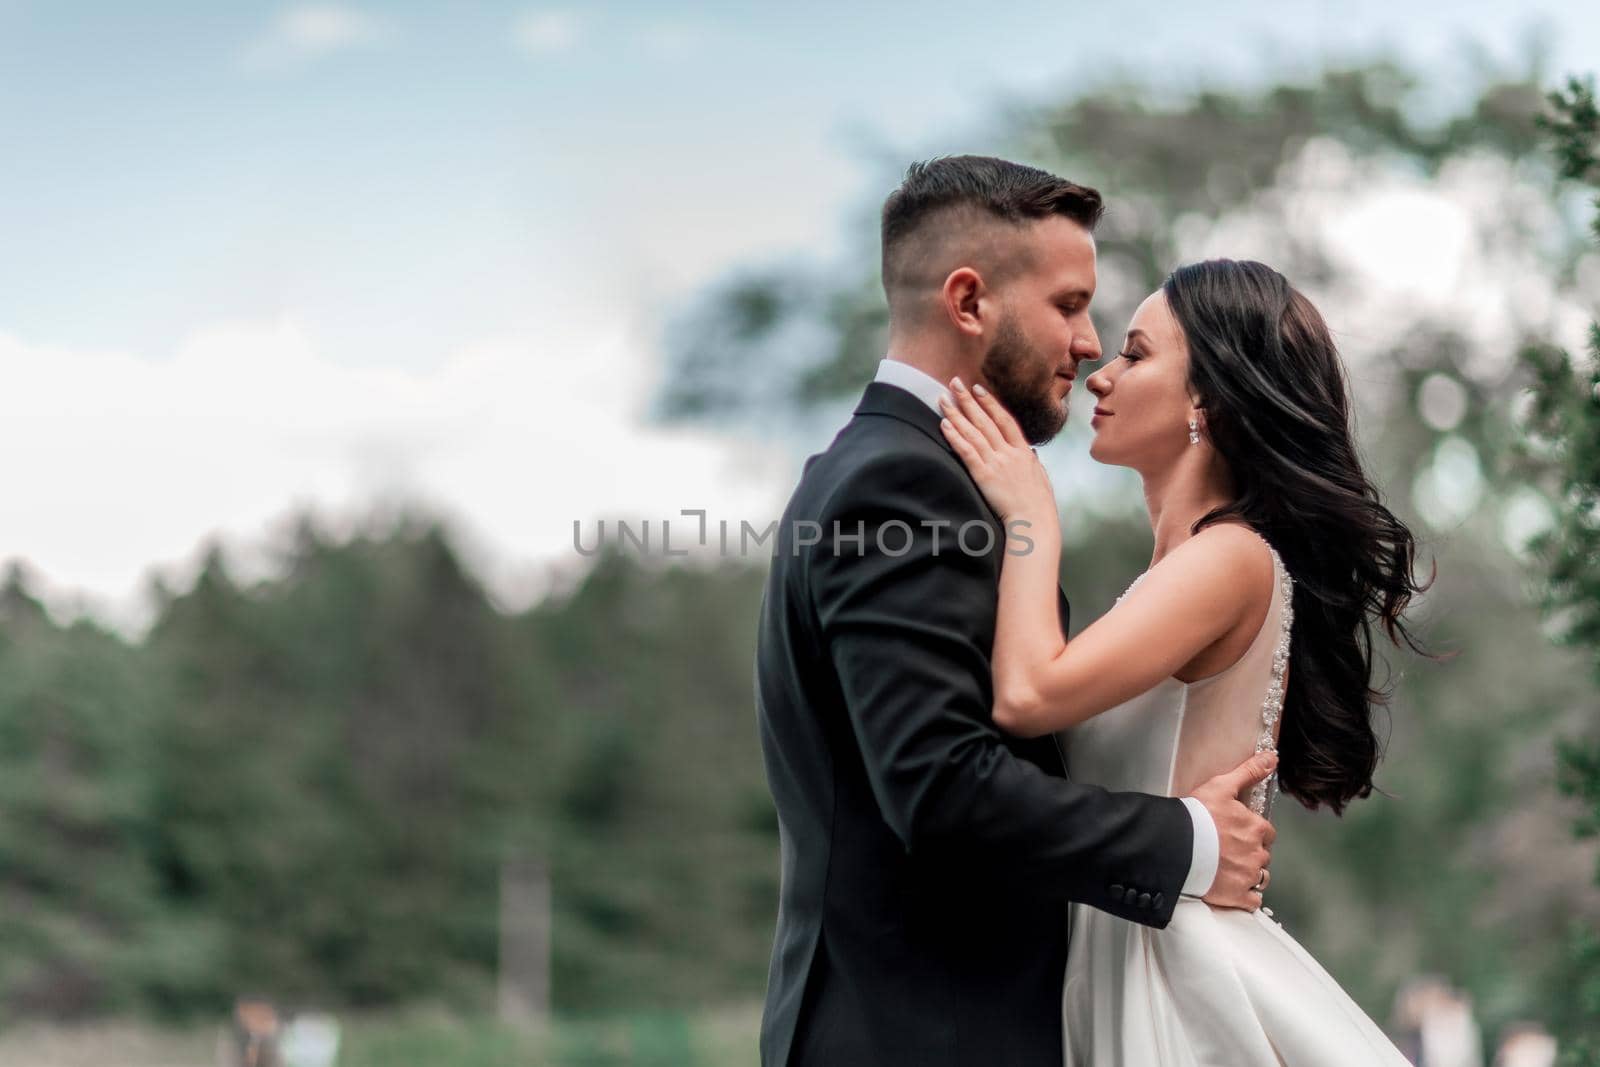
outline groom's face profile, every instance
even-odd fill
[[[1016,419],[1028,441],[1040,446],[1060,432],[1067,420],[1067,402],[1078,372],[1078,363],[1100,357],[1101,348],[1089,315],[1094,295],[1094,238],[1079,223],[1060,216],[1049,216],[1021,227],[1007,227],[1002,239],[1016,243],[1009,267],[994,283],[981,378]]]
[[[1034,169],[983,157],[955,157],[912,166],[904,184],[884,202],[882,231],[882,278],[890,312],[890,355],[944,377],[957,376],[988,387],[1017,420],[1029,442],[1049,441],[1062,428],[1080,362],[1100,357],[1100,344],[1088,312],[1096,287],[1096,245],[1091,231],[1102,210],[1098,192]]]
[[[1096,255],[1093,237],[1081,224],[1061,216],[1050,216],[1022,227],[1014,236],[1020,245],[1016,266],[995,289],[999,311],[990,334],[981,369],[983,379],[1012,414],[1029,442],[1039,445],[1053,438],[1066,422],[1069,398],[1081,360],[1099,358],[1100,344],[1088,312],[1096,286]]]

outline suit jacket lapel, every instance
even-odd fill
[[[941,417],[914,395],[896,386],[880,382],[874,382],[868,385],[854,412],[855,416],[880,416],[898,419],[918,429],[950,455],[956,455],[940,428]],[[1070,605],[1064,589],[1058,584],[1058,608],[1063,634],[1070,633]],[[1065,757],[1058,736],[1052,734],[1052,742],[1060,759],[1063,773],[1066,767]],[[985,499],[985,505],[994,521],[1005,531],[999,516]]]
[[[940,426],[941,416],[908,391],[887,383],[873,382],[868,385],[854,412],[855,416],[880,415],[898,419],[917,428],[944,450],[954,455],[954,450],[945,439]]]

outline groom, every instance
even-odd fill
[[[1066,902],[1080,901],[1135,922],[1165,927],[1182,893],[1225,906],[1257,908],[1273,829],[1235,798],[1272,769],[1273,757],[1262,754],[1183,799],[1112,793],[1068,782],[1053,738],[1021,740],[1001,734],[991,722],[990,656],[1003,552],[1027,550],[1026,532],[1004,530],[940,432],[937,398],[951,376],[990,387],[1036,443],[1060,430],[1079,362],[1101,355],[1088,310],[1096,285],[1093,229],[1103,208],[1098,193],[1036,169],[992,158],[956,157],[915,165],[882,209],[883,280],[890,309],[889,351],[849,422],[825,452],[811,458],[784,514],[762,606],[757,653],[758,714],[766,768],[781,826],[782,890],[760,1042],[764,1067],[1058,1066],[1062,1056],[1060,1001],[1067,946]]]

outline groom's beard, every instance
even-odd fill
[[[1055,375],[1053,363],[1028,342],[1012,316],[1006,315],[1001,319],[994,339],[985,355],[982,371],[997,398],[1015,418],[1025,438],[1034,445],[1046,443],[1060,431],[1066,420],[1066,401],[1056,401],[1051,392]]]

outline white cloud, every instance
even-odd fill
[[[685,22],[659,22],[648,26],[640,33],[640,43],[647,52],[662,58],[684,58],[701,51],[710,43],[712,35],[704,25]]]
[[[512,41],[519,50],[530,56],[543,57],[574,51],[594,34],[594,20],[585,14],[574,10],[549,8],[525,12],[512,24]],[[659,20],[607,28],[621,31],[620,43],[657,59],[680,60],[704,51],[719,36],[705,23],[679,20]]]
[[[9,456],[7,493],[0,497],[0,557],[26,559],[45,580],[47,599],[65,611],[81,600],[102,616],[135,628],[143,619],[142,590],[149,570],[158,563],[180,588],[195,564],[197,547],[214,534],[239,551],[246,570],[261,572],[266,536],[291,509],[308,508],[344,524],[378,506],[411,501],[461,530],[472,561],[506,605],[524,605],[549,582],[548,569],[574,569],[573,520],[581,520],[587,547],[599,518],[676,518],[682,508],[707,508],[712,520],[767,522],[778,512],[793,477],[789,455],[703,430],[664,429],[643,424],[639,413],[651,385],[624,326],[582,331],[574,320],[560,337],[503,337],[464,346],[432,371],[343,366],[327,357],[301,327],[287,321],[221,324],[196,332],[167,359],[34,345],[0,332],[0,375],[12,385],[0,393],[0,454]],[[689,525],[674,522],[674,544]]]
[[[248,69],[261,70],[281,68],[340,51],[375,44],[386,35],[386,27],[374,17],[354,8],[330,4],[302,4],[282,10],[264,36],[246,51],[243,62]]]
[[[302,6],[287,11],[282,18],[281,31],[286,40],[305,51],[316,52],[330,51],[370,41],[376,36],[375,22],[368,16],[351,9],[332,6]]]
[[[513,41],[519,49],[530,55],[541,56],[570,51],[580,42],[585,30],[585,22],[579,14],[564,10],[543,10],[526,13],[517,19],[513,27]]]

